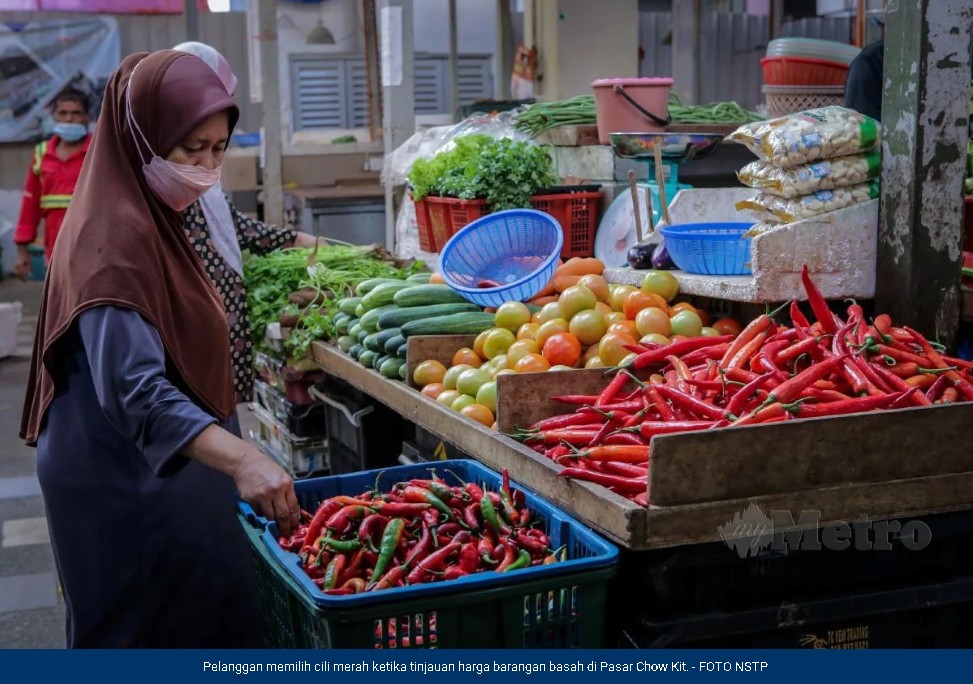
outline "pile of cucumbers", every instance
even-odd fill
[[[494,326],[495,318],[445,285],[429,283],[431,273],[414,274],[405,280],[376,278],[363,281],[356,289],[354,297],[345,298],[338,303],[339,312],[334,318],[338,334],[337,346],[364,366],[378,371],[389,379],[406,379],[406,361],[407,339],[414,335],[459,334],[477,334]]]

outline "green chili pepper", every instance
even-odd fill
[[[372,576],[377,579],[383,575],[393,557],[396,550],[401,540],[403,532],[405,528],[405,521],[400,518],[395,518],[389,522],[384,531],[381,542],[379,556],[374,568]]]
[[[336,540],[330,537],[324,537],[322,540],[322,547],[328,547],[340,553],[344,553],[356,551],[361,548],[362,545],[360,541],[356,540],[350,540],[346,541]]]
[[[323,589],[326,590],[335,588],[339,576],[341,575],[346,563],[346,557],[342,555],[336,555],[329,563],[325,572],[323,583]]]
[[[503,570],[505,572],[525,568],[529,566],[531,559],[530,553],[526,549],[521,549],[518,554],[517,558]]]
[[[484,491],[484,495],[480,500],[480,508],[485,522],[499,535],[501,527],[496,509],[489,495],[489,491]]]
[[[403,493],[403,497],[404,501],[412,503],[427,503],[437,509],[450,521],[455,521],[452,511],[447,504],[429,490],[419,487],[410,485],[406,487]]]

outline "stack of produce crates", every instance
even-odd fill
[[[271,455],[294,477],[306,477],[328,473],[328,469],[324,406],[310,397],[304,385],[309,374],[316,380],[315,372],[288,368],[281,362],[266,354],[258,353],[255,359],[256,378],[254,384],[254,400],[252,408],[258,427],[252,437],[262,449]]]
[[[618,549],[536,495],[512,482],[512,488],[522,490],[538,528],[550,537],[551,546],[567,548],[567,560],[501,573],[486,571],[455,579],[348,595],[325,595],[304,572],[298,555],[283,550],[278,543],[276,523],[257,517],[247,505],[240,504],[240,519],[249,539],[259,590],[267,646],[282,648],[596,648],[605,642],[607,581],[616,574]],[[336,495],[358,495],[374,487],[387,492],[395,483],[438,476],[449,486],[475,482],[485,490],[500,491],[501,476],[473,460],[450,460],[447,468],[421,464],[302,481],[295,484],[302,509],[313,512],[323,500]]]

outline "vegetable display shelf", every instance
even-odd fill
[[[787,224],[753,237],[751,247],[751,276],[710,276],[674,271],[681,293],[745,303],[769,303],[806,299],[800,276],[802,265],[807,264],[815,280],[827,299],[838,300],[849,298],[872,299],[875,293],[879,199]],[[746,188],[680,190],[670,205],[672,224],[752,220],[735,209],[735,202],[752,196],[753,191]],[[644,271],[627,268],[612,268],[605,271],[605,278],[612,283],[640,285],[644,276]]]
[[[781,512],[776,531],[799,530],[811,524],[800,519],[800,511],[819,511],[814,525],[857,519],[862,513],[879,520],[973,508],[973,454],[965,443],[967,427],[973,420],[973,404],[960,404],[654,437],[653,464],[648,487],[653,506],[647,509],[596,485],[556,477],[561,467],[504,435],[465,418],[400,382],[390,381],[327,344],[315,343],[312,350],[316,363],[494,470],[506,467],[513,478],[629,550],[645,550],[721,540],[720,529],[754,503],[766,511]],[[548,399],[563,393],[597,393],[607,381],[600,369],[499,376],[499,428],[504,432],[571,409]],[[940,439],[930,443],[927,434],[940,434]]]

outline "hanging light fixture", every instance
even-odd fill
[[[319,18],[316,26],[307,34],[306,41],[308,45],[315,45],[334,44],[335,40],[332,33],[323,23],[320,18]]]

